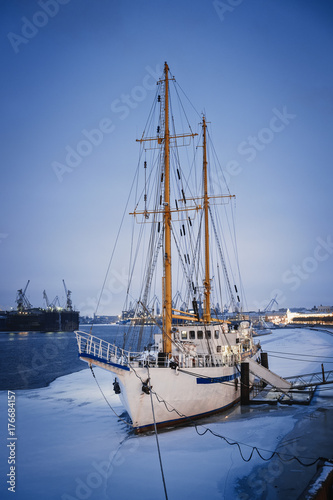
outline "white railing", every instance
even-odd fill
[[[160,354],[155,351],[147,351],[136,352],[125,350],[117,346],[83,331],[75,331],[80,356],[88,355],[87,357],[93,356],[95,360],[112,364],[120,365],[129,368],[130,366],[137,367],[144,366],[148,363],[151,366],[169,366],[170,362],[174,361],[179,368],[205,367],[232,366],[241,362],[243,357],[239,352],[235,353],[198,354],[192,355],[184,353],[173,357],[169,360],[161,353]],[[253,355],[252,351],[248,351],[248,356]]]
[[[128,367],[131,363],[135,366],[145,365],[148,361],[151,367],[157,363],[157,356],[152,355],[152,353],[147,351],[143,352],[136,352],[128,351],[106,341],[82,331],[75,331],[80,356],[92,356],[96,359],[102,361]]]

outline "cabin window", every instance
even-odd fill
[[[217,346],[217,353],[221,353],[221,346]]]
[[[183,340],[187,339],[187,331],[182,331],[181,334],[182,341]]]
[[[211,339],[211,331],[207,331],[206,329],[205,334],[205,338],[207,339]]]
[[[195,331],[189,331],[189,337],[191,340],[195,339]]]
[[[203,331],[198,331],[197,334],[197,339],[199,340],[203,339]]]
[[[214,334],[214,338],[217,339],[219,338],[219,331],[217,330],[215,330]]]

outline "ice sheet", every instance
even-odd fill
[[[7,391],[0,392],[1,447],[0,452],[1,476],[1,498],[45,500],[102,499],[112,498],[156,500],[164,497],[155,435],[135,436],[125,423],[112,412],[103,398],[89,369],[56,379],[48,388],[16,391],[16,425],[17,435],[16,458],[16,489],[15,498],[7,489],[4,479],[9,470],[7,440]],[[210,434],[199,436],[192,426],[159,433],[159,441],[169,499],[218,499],[277,498],[271,487],[272,481],[282,475],[286,465],[274,460],[268,463],[262,461],[257,455],[248,463],[243,461],[237,448]],[[332,406],[332,390],[323,389],[308,407],[263,407],[237,408],[225,415],[205,420],[203,424],[218,433],[231,439],[267,450],[275,450],[285,435],[292,430],[296,422],[309,416],[319,406]],[[305,330],[284,330],[261,340],[267,350],[319,354],[324,350],[326,356],[332,356],[333,337],[322,333]],[[311,361],[293,363],[279,358],[270,358],[270,368],[285,376],[320,370],[320,363]],[[113,378],[108,372],[95,368],[96,376],[111,405],[119,416],[126,417],[120,401],[113,391]],[[258,470],[264,470],[266,475],[264,492],[262,478],[258,489]],[[251,448],[242,445],[243,454],[248,458]]]

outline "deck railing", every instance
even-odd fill
[[[139,361],[143,363],[149,361],[150,366],[155,359],[147,352],[138,352],[128,351],[97,337],[81,331],[75,331],[79,351],[79,355],[84,357],[84,355],[90,356],[102,362],[112,363],[126,367],[130,364],[135,363],[136,365]]]
[[[109,364],[118,365],[125,368],[145,366],[147,363],[151,366],[169,366],[169,361],[160,353],[156,351],[145,351],[137,352],[125,350],[117,346],[83,331],[75,331],[80,356],[89,358]],[[204,367],[231,366],[241,362],[241,354],[237,353],[197,354],[195,355],[182,353],[170,359],[181,368]],[[249,355],[253,353],[249,352]]]

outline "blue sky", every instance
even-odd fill
[[[83,312],[92,314],[104,277],[138,157],[136,138],[141,135],[155,91],[154,80],[161,71],[165,60],[181,86],[199,111],[204,111],[212,125],[213,140],[231,190],[237,196],[237,229],[240,263],[248,307],[254,309],[263,308],[275,294],[281,307],[333,305],[332,153],[333,107],[333,7],[330,1],[288,0],[163,1],[47,0],[33,1],[14,0],[1,3],[1,92],[2,96],[1,131],[0,308],[5,309],[15,305],[16,290],[31,279],[28,296],[34,305],[41,305],[44,287],[51,299],[58,294],[63,300],[62,278],[73,293],[73,303]],[[109,290],[102,301],[101,312],[112,314],[120,312],[123,301],[125,262],[115,262]],[[82,142],[89,137],[89,149]]]

